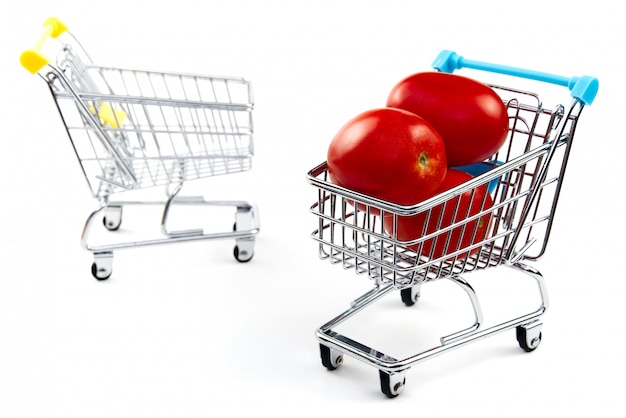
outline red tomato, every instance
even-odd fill
[[[411,75],[398,83],[392,90],[387,101],[387,106],[408,110],[425,118],[441,135],[446,145],[447,160],[450,167],[469,165],[483,161],[497,152],[506,139],[509,125],[507,110],[502,100],[493,89],[484,84],[469,78],[452,74],[436,72],[424,72]]]
[[[411,241],[443,229],[474,215],[493,206],[493,201],[485,185],[481,185],[434,207],[429,211],[422,212],[413,216],[397,216],[397,239],[401,241]],[[485,239],[490,225],[491,212],[479,218],[458,226],[449,231],[439,234],[434,237],[423,242],[421,249],[419,243],[408,247],[430,258],[438,258],[468,247]],[[448,169],[446,177],[436,194],[442,193],[473,178],[470,174],[454,169]],[[387,232],[393,235],[394,223],[394,216],[386,213],[384,219],[384,225]],[[457,258],[462,258],[469,254],[475,254],[480,248],[476,248],[469,252],[461,253]]]
[[[329,145],[327,156],[327,163],[331,181],[336,184],[367,195],[401,205],[412,205],[430,196],[444,179],[447,168],[445,149],[442,139],[429,123],[419,116],[400,109],[380,108],[366,111],[349,120],[337,133]]]

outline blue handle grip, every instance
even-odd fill
[[[575,77],[570,78],[536,71],[466,59],[452,51],[442,50],[431,66],[437,70],[442,72],[451,73],[456,69],[469,68],[520,77],[567,87],[570,91],[571,96],[582,102],[585,105],[591,105],[598,91],[599,83],[597,78],[589,76]]]

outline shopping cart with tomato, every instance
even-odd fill
[[[252,118],[253,102],[251,85],[246,79],[234,77],[218,77],[192,74],[135,70],[95,65],[85,50],[63,22],[55,18],[45,20],[43,33],[33,48],[21,54],[21,63],[31,74],[37,74],[48,84],[93,197],[98,201],[98,206],[87,218],[81,238],[82,247],[94,254],[92,272],[95,278],[102,280],[111,276],[114,251],[141,246],[198,240],[231,238],[235,240],[234,255],[239,262],[249,261],[254,253],[255,237],[259,230],[258,209],[248,201],[208,200],[201,196],[184,196],[179,192],[187,181],[213,176],[232,174],[249,170],[254,151]],[[102,240],[93,245],[91,237],[93,222],[102,221],[106,230],[114,231],[120,228],[123,209],[132,206],[146,209],[145,205],[162,205],[154,233],[143,233],[131,240],[118,238]],[[181,221],[173,228],[172,209],[190,206],[211,208],[213,214],[224,212],[217,208],[234,208],[234,218],[226,222],[226,227],[212,228],[180,227]],[[140,192],[156,186],[164,187],[165,193],[156,198]],[[138,194],[134,199],[115,199],[121,192]]]
[[[311,236],[318,244],[320,258],[371,279],[374,287],[350,303],[349,308],[318,328],[316,334],[323,366],[330,370],[340,367],[346,354],[378,369],[382,393],[393,398],[404,390],[407,371],[415,364],[464,345],[507,330],[514,330],[520,347],[527,352],[535,351],[542,338],[542,317],[548,306],[546,286],[542,273],[527,263],[538,259],[545,253],[577,124],[583,108],[593,102],[598,89],[598,79],[588,76],[568,78],[546,73],[466,59],[451,51],[442,51],[432,65],[436,71],[450,73],[462,69],[476,79],[488,73],[506,80],[515,80],[561,91],[566,87],[570,92],[569,104],[545,108],[539,95],[530,91],[484,82],[499,94],[508,111],[509,129],[506,141],[496,154],[481,163],[470,180],[413,206],[400,206],[335,184],[330,180],[327,161],[307,172],[308,182],[317,189],[317,199],[310,210],[317,220],[317,227]],[[397,292],[406,306],[414,305],[420,296],[423,286],[443,279],[448,280],[461,288],[469,300],[471,316],[467,326],[437,338],[433,345],[408,356],[394,356],[386,350],[380,350],[341,332],[340,326],[385,296]],[[468,273],[494,268],[503,267],[522,273],[524,280],[536,283],[538,306],[531,300],[531,311],[509,319],[487,322],[477,293],[466,277]],[[422,234],[408,241],[399,239],[396,224],[404,218],[417,216],[443,226],[433,231],[425,228]],[[462,196],[477,196],[479,188],[488,188],[490,199],[481,196],[479,209],[451,223],[446,223],[441,219],[448,210],[455,212],[463,211]],[[454,230],[472,236],[473,240],[454,239]],[[479,226],[485,222],[489,228],[479,233]],[[400,332],[411,332],[405,326]]]

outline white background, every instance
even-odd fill
[[[623,190],[623,84],[617,77],[625,32],[617,11],[607,2],[535,1],[412,2],[390,1],[211,1],[139,2],[112,0],[101,2],[24,0],[2,4],[1,53],[0,243],[0,417],[192,417],[264,412],[279,416],[307,413],[334,416],[351,412],[367,417],[391,413],[427,416],[565,416],[571,413],[609,416],[621,408],[624,334],[623,207],[617,203]],[[526,67],[567,76],[589,74],[600,78],[598,99],[582,114],[548,252],[535,266],[546,276],[551,304],[545,318],[542,346],[529,355],[519,350],[512,330],[419,364],[408,370],[406,390],[391,401],[379,391],[377,370],[350,357],[336,372],[325,371],[319,359],[315,329],[348,307],[349,303],[372,285],[368,280],[318,259],[317,248],[310,235],[317,222],[308,211],[317,194],[306,182],[306,172],[324,160],[329,141],[342,124],[359,112],[383,105],[390,88],[405,75],[427,70],[440,49],[451,49],[468,58]],[[240,265],[232,256],[233,241],[215,241],[136,249],[116,253],[111,279],[101,283],[91,277],[92,255],[80,248],[79,237],[86,216],[95,207],[45,82],[21,69],[17,57],[39,37],[43,20],[51,15],[64,20],[99,65],[242,76],[251,79],[255,93],[256,154],[251,172],[201,180],[190,186],[212,198],[233,197],[252,201],[260,207],[261,225],[253,261]],[[393,295],[354,320],[353,331],[376,348],[408,356],[454,312],[462,312],[460,326],[472,321],[462,294],[437,283],[424,288],[421,304],[406,309]],[[500,267],[476,282],[477,292],[503,309],[529,300],[505,281],[514,272]]]

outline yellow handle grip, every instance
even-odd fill
[[[67,31],[68,27],[58,19],[52,17],[44,20],[44,29],[42,34],[32,49],[27,50],[22,53],[20,57],[20,62],[23,67],[33,74],[36,74],[42,67],[46,65],[49,61],[40,51],[48,37],[56,38],[61,34]]]

